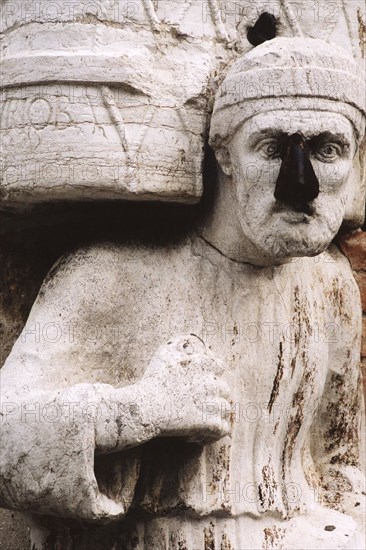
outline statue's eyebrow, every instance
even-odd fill
[[[275,137],[286,134],[285,133],[285,132],[281,130],[272,128],[265,128],[263,129],[253,133],[252,136],[262,137],[264,136]]]
[[[349,138],[343,133],[335,133],[327,131],[320,133],[309,135],[304,136],[307,141],[314,145],[324,142],[334,141],[338,144],[343,147],[350,147],[351,145]],[[262,139],[270,138],[279,139],[283,138],[289,134],[283,130],[276,129],[272,128],[264,128],[252,133],[249,139],[250,145],[254,145]]]
[[[287,135],[285,132],[277,129],[271,128],[264,128],[264,129],[254,132],[250,135],[249,142],[252,145],[256,143],[262,139],[269,138],[273,138],[278,139]]]
[[[313,136],[309,136],[309,140],[311,144],[314,144],[332,141],[344,147],[350,147],[351,145],[349,138],[345,134],[341,133],[323,132]]]

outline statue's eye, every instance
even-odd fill
[[[321,161],[326,162],[333,162],[342,156],[342,148],[339,144],[335,143],[326,143],[321,145],[317,148],[315,152],[315,156]]]
[[[266,140],[260,144],[259,150],[262,156],[267,159],[274,159],[279,158],[280,154],[280,147],[278,142],[279,141],[271,139],[273,140]]]

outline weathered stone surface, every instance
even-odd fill
[[[239,372],[244,366],[240,366],[240,357],[247,357],[242,379],[242,386],[237,387],[235,372],[227,371],[227,380],[233,380],[231,387],[231,398],[236,406],[233,427],[232,437],[227,443],[223,441],[210,448],[209,457],[196,447],[177,447],[185,458],[182,462],[175,460],[161,463],[163,454],[158,453],[159,459],[153,479],[158,475],[167,481],[178,467],[181,486],[179,490],[179,508],[184,505],[198,507],[197,512],[202,514],[202,506],[215,509],[223,507],[242,512],[249,506],[252,514],[271,505],[289,507],[288,513],[295,506],[308,507],[315,496],[311,493],[305,498],[306,481],[301,486],[301,501],[289,499],[281,504],[283,497],[274,489],[279,482],[274,479],[260,482],[261,476],[260,470],[256,473],[257,466],[248,462],[247,457],[242,455],[241,448],[248,436],[253,445],[257,440],[256,448],[257,460],[263,461],[263,468],[268,460],[267,445],[260,445],[260,438],[265,437],[267,444],[271,433],[276,440],[278,435],[272,433],[279,421],[276,433],[285,429],[288,419],[282,412],[290,406],[289,413],[294,420],[304,407],[309,408],[317,393],[321,394],[326,374],[321,367],[322,363],[320,351],[329,346],[333,357],[332,369],[343,367],[348,353],[357,364],[357,344],[350,339],[349,347],[343,348],[347,330],[352,338],[352,328],[347,329],[350,312],[355,309],[355,287],[351,285],[348,291],[344,281],[349,278],[347,262],[341,258],[335,249],[329,256],[323,256],[320,261],[304,259],[300,264],[296,262],[281,270],[275,277],[269,291],[268,281],[274,275],[272,267],[262,271],[261,275],[253,268],[247,267],[245,281],[246,289],[242,291],[244,308],[238,300],[238,289],[243,276],[243,268],[231,263],[208,246],[202,244],[195,251],[195,255],[186,265],[182,264],[180,270],[168,269],[168,273],[176,273],[175,277],[170,277],[169,286],[165,280],[165,288],[161,298],[166,303],[171,303],[168,309],[162,308],[160,300],[156,302],[156,308],[149,312],[153,319],[157,319],[159,323],[151,324],[148,317],[140,327],[137,319],[143,320],[144,309],[135,310],[136,319],[131,319],[129,327],[135,326],[138,333],[151,334],[146,340],[146,349],[142,348],[139,341],[133,342],[136,332],[131,335],[132,339],[128,345],[130,350],[129,363],[125,368],[129,379],[137,377],[136,388],[142,388],[138,381],[137,367],[144,364],[144,355],[149,356],[154,347],[154,341],[158,341],[163,333],[168,336],[172,326],[177,326],[179,332],[192,332],[205,339],[216,354],[224,359],[224,364],[238,365]],[[57,363],[59,355],[58,350],[60,344],[50,342],[55,335],[51,332],[37,342],[37,334],[30,332],[36,330],[36,319],[42,319],[42,328],[49,327],[56,322],[61,326],[74,326],[75,330],[73,341],[67,343],[68,353],[62,338],[62,369],[54,371],[47,369],[42,376],[43,380],[43,387],[51,387],[56,384],[60,391],[57,403],[61,408],[63,401],[76,403],[80,400],[86,408],[89,400],[82,398],[82,393],[72,395],[68,394],[63,397],[63,387],[83,382],[82,370],[79,372],[82,377],[75,378],[78,371],[75,361],[70,363],[67,357],[76,357],[75,350],[83,363],[83,357],[95,357],[95,375],[90,369],[86,380],[116,381],[113,365],[106,364],[102,372],[98,366],[103,358],[115,355],[116,343],[120,346],[123,342],[128,343],[123,335],[125,330],[123,320],[118,321],[117,313],[125,308],[132,309],[125,303],[115,302],[109,316],[111,324],[104,326],[102,335],[92,342],[97,337],[93,334],[95,327],[95,319],[99,317],[106,306],[111,309],[110,291],[116,301],[113,289],[124,288],[124,280],[131,280],[128,274],[131,269],[134,274],[140,273],[140,277],[134,280],[133,287],[129,288],[130,297],[141,308],[145,305],[152,288],[158,288],[158,284],[154,279],[162,276],[160,269],[162,250],[156,250],[153,254],[145,248],[134,250],[131,263],[131,251],[117,246],[109,249],[101,248],[79,253],[57,271],[44,288],[23,333],[25,338],[19,340],[8,361],[5,369],[12,365],[9,374],[18,379],[24,388],[34,384],[39,385],[36,367],[39,361],[34,362],[28,380],[24,370],[20,376],[15,376],[14,368],[19,362],[15,358],[24,353],[40,357],[48,366]],[[67,428],[70,420],[66,424],[57,422],[44,423],[30,418],[21,440],[23,445],[27,445],[27,433],[31,436],[34,428],[40,451],[37,455],[37,469],[41,471],[50,466],[49,458],[41,449],[49,444],[50,438],[56,437],[58,451],[55,456],[56,464],[62,464],[62,457],[65,453],[59,441],[67,441],[70,446],[70,451],[75,448],[75,457],[71,454],[70,459],[75,465],[75,474],[81,470],[77,465],[80,455],[80,450],[76,439],[70,437],[64,438],[59,431]],[[343,288],[344,296],[343,309],[341,314],[345,324],[339,328],[343,336],[341,343],[326,344],[327,340],[334,340],[335,321],[338,317],[336,294],[331,293],[328,298],[324,296],[324,306],[332,308],[325,312],[325,318],[319,317],[308,319],[303,305],[309,300],[319,300],[319,295],[309,289],[309,272],[315,273],[313,267],[318,280],[331,276],[330,280],[325,281],[325,288]],[[68,513],[80,515],[86,513],[86,500],[81,510],[77,505],[76,495],[65,501],[61,492],[62,487],[74,487],[79,495],[83,494],[80,480],[76,486],[65,479],[61,486],[52,484],[53,489],[48,495],[44,494],[42,501],[38,503],[57,513],[61,506],[72,506]],[[150,486],[149,478],[146,478],[146,493],[139,504],[145,509],[154,510],[172,506],[177,496],[163,489],[164,485]],[[229,488],[244,479],[251,484],[263,483],[263,501],[244,498],[238,502],[229,494]],[[174,302],[173,297],[177,291],[177,279],[190,277],[194,281],[199,281],[198,277],[194,276],[195,271],[206,274],[196,291],[192,285],[185,300],[186,315],[183,320],[180,316],[180,309],[182,302]],[[295,451],[301,443],[301,435],[284,444],[290,460],[285,484],[300,483],[299,473],[300,469],[290,459],[290,454],[294,453],[294,461],[296,455]],[[135,463],[145,459],[139,451],[136,455],[126,456],[130,465],[127,471],[125,459],[121,456],[116,458],[123,468],[125,475],[130,471],[123,485],[124,493],[131,483],[136,484],[134,470],[130,467]],[[71,322],[73,308],[84,311],[77,303],[71,306],[78,294],[83,302],[89,295],[95,305],[86,317]],[[298,334],[289,335],[288,326],[292,321],[288,317],[284,304],[288,302],[287,295],[291,296],[295,289],[295,294],[292,299],[299,302],[298,313],[294,312],[300,318],[295,318],[293,329],[300,330]],[[306,354],[303,360],[299,357],[293,366],[294,372],[291,379],[289,370],[290,364],[288,354],[293,353],[291,341],[295,341],[299,338],[299,346],[306,346]],[[177,413],[185,415],[181,405],[176,413],[167,402],[162,402],[164,393],[161,390],[157,412],[161,415],[166,415],[168,419],[175,418]],[[257,366],[258,361],[268,363],[268,380],[263,387],[265,369],[261,371],[261,385],[255,391]],[[179,261],[179,256],[189,257],[190,244],[187,248],[172,250],[169,254],[172,267]],[[351,363],[346,363],[350,369],[344,381],[345,385],[344,389],[349,399],[353,391],[351,386],[353,375],[357,376],[357,370],[351,369]],[[212,421],[216,421],[214,413],[217,409],[211,396],[207,410],[206,427],[208,431]],[[299,384],[298,395],[299,403],[288,404],[288,389]],[[46,416],[53,413],[50,407],[53,399],[52,394],[48,393],[47,401],[38,412],[46,411]],[[252,334],[253,325],[257,332],[260,324],[262,306],[267,312],[260,336]],[[217,276],[217,266],[222,274],[217,282],[217,294],[212,295],[210,280]],[[114,494],[115,478],[103,484],[105,494]],[[90,274],[92,265],[96,266],[92,280],[94,281],[91,287],[82,272],[87,269]],[[216,528],[219,534],[224,528],[233,541],[233,527],[221,525],[219,521]],[[225,447],[232,464],[238,464],[228,473],[224,465],[228,459],[223,454]],[[207,482],[215,485],[201,485],[201,468],[205,468]],[[108,267],[110,280],[114,286],[106,286],[106,280],[103,274]],[[262,409],[255,409],[257,420],[251,416],[253,400]],[[221,292],[224,292],[226,302],[218,310]],[[146,255],[148,253],[150,266],[147,272],[142,268],[146,263]],[[319,336],[311,330],[311,326],[319,326],[321,331]],[[121,357],[115,359],[118,364],[125,355],[123,346],[120,351]],[[277,300],[278,288],[281,288],[283,303]],[[267,359],[257,354],[265,346]],[[261,534],[253,532],[253,547]],[[120,322],[117,343],[112,331],[117,329]],[[182,525],[181,530],[193,529],[190,521],[186,526]],[[200,527],[203,522],[198,522],[195,536],[199,537]],[[51,305],[50,292],[56,296],[54,306]],[[28,494],[23,495],[17,490],[17,498],[29,498]],[[276,326],[275,338],[270,336],[272,326]],[[279,369],[277,376],[269,370],[270,364],[274,370]],[[174,380],[176,388],[180,387],[176,374]],[[203,489],[207,489],[207,497],[202,500]],[[72,279],[64,278],[65,268]],[[333,327],[324,327],[333,318]],[[180,433],[183,428],[182,419],[178,423]],[[340,527],[338,515],[332,519]],[[228,301],[230,294],[235,301],[231,305]],[[174,453],[174,446],[167,444],[170,451]],[[96,403],[96,396],[94,392],[91,403]],[[68,476],[72,475],[73,469],[65,471]],[[314,371],[317,356],[320,362]],[[234,548],[238,546],[241,540],[239,536]],[[333,267],[334,273],[330,275],[329,266]],[[102,302],[96,298],[102,292]],[[155,542],[155,530],[150,535]],[[146,410],[146,404],[144,408],[138,407],[139,412]],[[222,313],[226,310],[233,312],[229,315]],[[34,400],[40,404],[41,395]],[[197,468],[196,479],[191,476]],[[32,461],[36,458],[30,453],[29,457]],[[118,384],[123,386],[125,382],[121,379]],[[133,428],[130,421],[125,427]],[[20,478],[26,479],[25,470]],[[74,291],[69,299],[70,287]],[[198,317],[199,312],[208,319]],[[250,379],[255,386],[249,388]],[[152,456],[146,447],[147,457]],[[240,455],[244,462],[239,466]],[[319,429],[326,429],[321,422]],[[65,284],[63,292],[59,284]],[[62,310],[58,310],[59,304],[63,304]],[[248,395],[243,401],[240,395]],[[196,380],[197,390],[201,384]],[[273,455],[274,465],[278,459]],[[347,528],[353,531],[352,523]],[[168,530],[172,528],[167,525],[163,528]],[[258,301],[258,290],[262,299]],[[338,377],[344,378],[340,370]],[[28,503],[33,509],[37,505]],[[259,317],[253,317],[256,310]],[[136,396],[132,402],[137,405]],[[108,445],[115,445],[112,439]],[[247,285],[250,278],[252,287]],[[90,354],[91,343],[94,351]],[[234,293],[230,293],[230,289],[236,289]],[[322,315],[320,307],[317,315]],[[131,354],[135,347],[135,357]],[[258,410],[263,411],[258,418]],[[277,450],[281,457],[281,447]],[[236,477],[236,472],[240,472],[240,477]],[[52,508],[57,501],[57,509]],[[88,360],[89,369],[93,366]],[[127,415],[123,413],[124,423]],[[189,428],[193,430],[192,420]],[[357,317],[353,321],[357,326]],[[277,343],[280,335],[280,347]],[[85,420],[84,429],[88,428]],[[307,374],[304,379],[304,368]],[[46,476],[43,482],[48,483]],[[288,282],[293,280],[294,286]],[[40,307],[43,313],[39,315]],[[158,314],[164,310],[164,315]],[[193,308],[192,314],[188,311]],[[121,403],[127,404],[124,399]],[[224,410],[230,408],[226,405]],[[85,391],[80,385],[80,390]],[[289,534],[291,523],[288,527]],[[78,386],[74,386],[76,392]],[[218,467],[222,460],[222,466]],[[188,345],[187,350],[191,352]],[[192,469],[197,460],[196,466]]]
[[[25,521],[21,514],[4,510],[0,510],[0,547],[4,550],[26,550],[30,547],[29,532],[29,527]]]
[[[350,262],[352,267],[356,272],[355,277],[360,289],[362,306],[364,314],[362,324],[363,328],[362,345],[361,354],[364,359],[362,365],[365,394],[366,396],[366,372],[365,368],[366,348],[366,233],[364,232],[358,231],[351,234],[342,236],[339,240],[338,243],[343,253],[346,255]]]
[[[366,359],[365,356],[362,360],[361,364],[361,368],[363,380],[364,394],[364,399],[366,402]]]
[[[349,259],[352,266],[355,271],[355,279],[358,284],[361,296],[361,301],[363,312],[363,328],[362,347],[361,351],[362,357],[366,358],[366,233],[362,232],[358,232],[354,236],[350,236],[341,242],[341,249]],[[365,390],[366,392],[366,378],[364,378]]]
[[[4,35],[2,45],[1,67],[3,78],[2,108],[3,112],[2,135],[4,162],[1,196],[3,203],[21,206],[29,203],[67,199],[127,199],[197,202],[202,194],[202,168],[205,134],[208,120],[209,82],[227,56],[224,46],[216,38],[218,29],[209,9],[205,20],[187,28],[185,17],[193,17],[201,3],[192,6],[178,1],[158,2],[158,10],[150,0],[134,2],[82,1],[54,4],[32,1],[16,3],[11,0],[4,2],[2,20]],[[228,42],[232,29],[228,28],[223,39]]]
[[[363,331],[362,344],[362,348],[361,353],[363,358],[366,358],[366,316],[364,316],[363,319]],[[365,383],[366,385],[366,382]]]

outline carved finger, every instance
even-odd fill
[[[116,502],[105,495],[99,492],[96,497],[92,504],[90,511],[91,515],[90,519],[99,520],[107,523],[121,519],[125,514],[125,509],[122,503]]]

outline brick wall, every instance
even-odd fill
[[[363,328],[362,351],[362,368],[364,380],[365,397],[366,399],[366,232],[359,231],[352,234],[344,236],[339,242],[340,247],[342,251],[349,259],[361,292],[361,296],[363,312]]]

